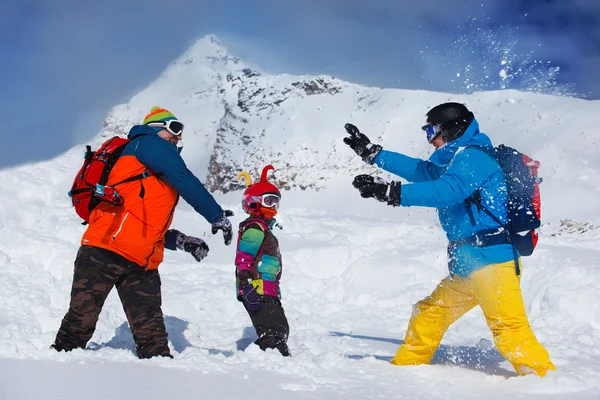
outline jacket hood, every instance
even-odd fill
[[[145,125],[134,125],[130,130],[128,135],[128,139],[133,139],[139,136],[147,135],[150,136],[157,136],[157,131],[153,128],[149,126]]]
[[[441,167],[448,166],[455,155],[460,148],[470,146],[475,146],[488,148],[492,148],[493,146],[491,141],[487,135],[479,131],[479,125],[476,119],[474,119],[469,126],[461,136],[453,141],[447,143],[435,150],[433,154],[430,156],[429,161]]]

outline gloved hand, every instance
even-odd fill
[[[192,236],[188,236],[175,229],[170,229],[165,235],[165,248],[172,250],[179,249],[189,253],[199,262],[204,258],[205,258],[209,251],[208,245],[201,239]]]
[[[242,299],[247,309],[253,311],[260,309],[260,297],[255,288],[252,284],[252,279],[248,279],[242,283]]]
[[[355,177],[352,183],[354,187],[358,189],[363,198],[368,198],[373,197],[382,202],[387,202],[388,205],[399,206],[401,198],[401,182],[393,181],[389,183],[378,177],[374,177],[370,175],[363,174]]]
[[[220,220],[210,226],[212,226],[212,234],[216,234],[219,230],[223,230],[224,241],[225,245],[229,245],[231,242],[233,234],[232,229],[231,221],[227,218],[235,214],[230,210],[224,210],[224,213]]]
[[[382,149],[382,146],[376,144],[372,144],[367,136],[360,132],[357,127],[349,123],[345,124],[346,131],[350,136],[343,139],[344,143],[348,145],[358,155],[367,163],[371,165],[373,164],[376,157]]]

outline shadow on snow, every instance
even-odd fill
[[[171,316],[165,316],[164,319],[166,328],[173,350],[180,353],[190,347],[195,347],[188,341],[184,335],[185,330],[187,329],[189,324],[187,321]],[[100,344],[94,343],[89,343],[89,349],[95,351],[105,348],[119,349],[131,351],[135,355],[135,345],[131,331],[127,322],[125,322],[115,329],[115,334],[108,342]],[[251,326],[245,328],[242,333],[242,337],[236,342],[236,351],[243,351],[257,339],[256,333],[254,328]],[[208,351],[210,355],[223,355],[230,358],[235,352],[231,350],[223,350],[212,348],[200,348]]]
[[[171,316],[165,316],[164,320],[169,340],[171,343],[174,350],[179,353],[183,352],[187,348],[192,346],[184,336],[184,332],[187,328],[189,324],[187,321]],[[89,347],[93,350],[98,350],[102,348],[108,348],[129,350],[134,354],[136,353],[135,349],[135,345],[131,331],[127,322],[125,322],[115,329],[115,334],[108,342],[100,344],[90,343]]]
[[[432,364],[458,366],[492,375],[517,376],[515,372],[502,368],[499,364],[505,361],[504,357],[494,348],[484,349],[474,346],[450,346],[441,344],[433,357]],[[165,323],[173,349],[179,353],[192,346],[189,341],[185,338],[184,333],[190,323],[186,321],[172,316],[165,316]],[[116,329],[114,337],[107,342],[102,344],[90,343],[90,349],[95,351],[104,348],[122,349],[131,351],[135,355],[135,344],[128,323],[126,321]],[[235,351],[243,351],[257,339],[255,329],[251,326],[245,328],[240,339],[236,341],[236,350],[223,350],[212,348],[202,348],[208,351],[210,355],[222,355],[226,357],[231,357]],[[354,334],[332,331],[329,336],[340,337],[349,337],[355,339],[385,342],[400,346],[404,340],[381,337]],[[343,356],[350,359],[362,359],[370,357],[389,362],[393,357],[370,354],[344,354]]]
[[[442,344],[435,353],[431,363],[435,365],[445,365],[458,366],[492,375],[513,376],[517,376],[516,372],[502,368],[499,364],[505,361],[504,357],[494,347],[487,349],[483,349],[476,346],[450,346]],[[333,331],[329,335],[337,337],[348,337],[357,339],[386,342],[395,344],[399,346],[405,341],[397,339],[353,334]],[[360,355],[352,354],[346,354],[345,357],[352,359],[362,359],[370,357],[389,362],[393,358],[390,356],[386,356],[367,354]]]

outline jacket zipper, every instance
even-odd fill
[[[129,212],[127,212],[123,218],[119,227],[115,233],[113,234],[112,239],[114,241],[122,229],[126,219],[128,218]]]
[[[178,203],[179,197],[178,195],[177,198],[170,212],[166,222],[162,230],[161,234],[161,238],[165,239],[164,238],[164,236],[166,229],[169,225],[172,220],[174,212],[175,209]],[[147,268],[149,264],[149,260],[155,252],[156,250],[156,243],[155,243],[152,251],[148,257],[147,256],[146,264],[146,268]]]

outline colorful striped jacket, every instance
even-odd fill
[[[240,277],[250,276],[253,284],[257,289],[258,295],[271,296],[277,298],[281,296],[279,285],[282,269],[282,261],[278,241],[271,230],[276,220],[268,220],[255,216],[251,216],[239,224],[237,248],[235,261],[236,269],[236,284],[238,300],[242,294]]]

